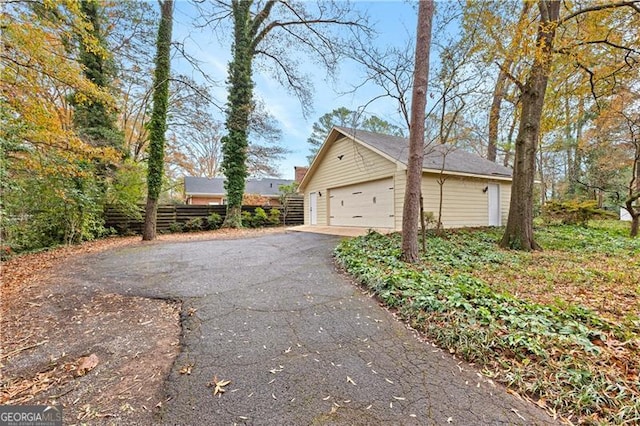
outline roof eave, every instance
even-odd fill
[[[190,196],[201,196],[205,197],[218,196],[225,196],[225,193],[201,193],[191,192],[185,191],[185,195]]]
[[[488,179],[508,181],[512,181],[512,176],[502,175],[503,174],[495,175],[481,174],[453,171],[446,170],[436,169],[423,168],[423,173],[441,174],[456,176],[477,178],[484,179]]]

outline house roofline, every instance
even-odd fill
[[[463,172],[454,171],[450,171],[444,170],[442,174],[453,176],[470,177],[475,178],[506,181],[511,181],[513,180],[512,176],[502,175],[495,175],[479,174]],[[423,173],[440,174],[442,170],[438,169],[431,169],[423,168]]]
[[[185,192],[185,195],[188,196],[200,196],[204,197],[219,196],[224,196],[227,194],[223,193],[203,193],[189,192]]]
[[[324,157],[329,145],[333,144],[340,138],[334,135],[339,134],[345,137],[350,138],[355,142],[397,165],[402,170],[406,170],[408,165],[395,158],[357,138],[355,134],[346,133],[334,126],[329,133],[308,169],[306,174],[299,184],[299,191],[303,192],[310,177],[318,166],[320,159]],[[434,173],[455,176],[471,177],[485,179],[490,179],[506,181],[512,181],[514,177],[503,175],[491,175],[434,169],[423,168],[422,173]]]

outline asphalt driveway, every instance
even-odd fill
[[[330,253],[340,239],[332,236],[292,232],[246,239],[154,244],[115,250],[90,257],[91,269],[83,277],[84,285],[124,294],[183,300],[183,346],[166,385],[168,398],[159,421],[165,424],[200,425],[264,424],[269,425],[350,425],[413,424],[417,425],[550,424],[554,421],[535,406],[519,400],[481,376],[474,368],[421,340],[334,267]],[[208,387],[214,376],[229,383],[224,394],[213,396],[213,387]]]

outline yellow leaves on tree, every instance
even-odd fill
[[[14,123],[11,135],[4,125],[1,131],[3,138],[12,140],[20,149],[4,153],[10,159],[12,172],[29,171],[39,171],[46,175],[79,176],[83,171],[76,167],[77,162],[99,160],[106,162],[116,161],[118,157],[114,150],[94,148],[82,142],[73,129],[72,122],[73,112],[69,102],[71,96],[78,93],[83,101],[90,102],[97,100],[114,104],[110,94],[101,90],[84,77],[81,66],[73,57],[73,45],[79,36],[88,41],[87,24],[80,14],[77,2],[69,1],[57,2],[46,1],[29,5],[16,4],[8,5],[0,20],[3,30],[3,48],[0,54],[0,88],[3,100],[1,117],[10,117]]]

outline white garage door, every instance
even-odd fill
[[[348,226],[390,228],[394,228],[393,178],[362,183],[336,188],[329,190],[329,224],[335,226]]]

